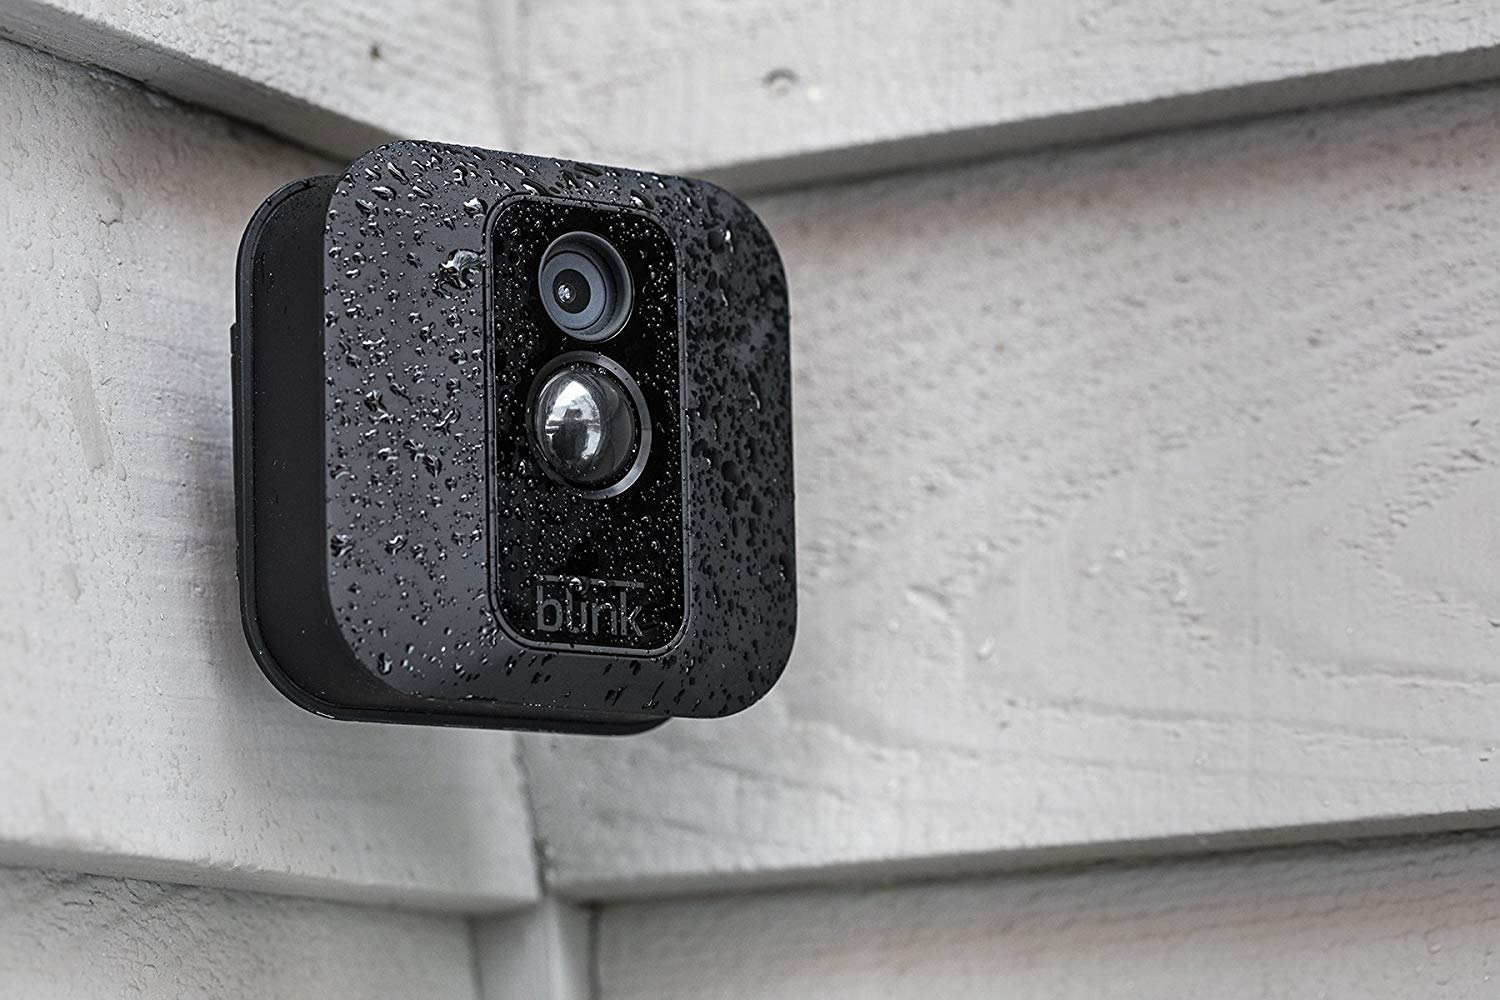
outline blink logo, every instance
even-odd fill
[[[640,593],[644,585],[637,582],[566,576],[540,575],[536,586],[536,627],[539,632],[555,633],[562,632],[577,636],[625,638],[644,636],[638,619],[641,612]]]

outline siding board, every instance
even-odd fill
[[[801,616],[794,658],[777,690],[745,715],[704,725],[677,723],[618,745],[541,738],[524,742],[551,884],[580,896],[710,890],[814,878],[967,871],[1061,857],[1109,857],[1195,842],[1234,844],[1486,825],[1496,821],[1500,676],[1499,421],[1500,305],[1497,89],[1487,87],[762,198],[757,204],[779,241],[791,283]]]
[[[440,4],[364,0],[126,3],[103,0],[14,0],[0,6],[0,34],[145,82],[167,93],[240,117],[346,160],[390,136],[440,139],[711,177],[740,188],[766,188],[981,157],[1050,143],[1078,141],[1489,79],[1500,73],[1500,15],[1485,0],[1341,0],[1214,4],[1142,0],[1033,0],[1004,4],[973,0],[918,4],[881,0],[851,9],[836,0],[669,0],[643,8],[608,0],[546,5],[525,0],[461,0]]]
[[[748,1000],[789,997],[822,1000],[848,998],[1025,997],[1031,1000],[1173,998],[1357,997],[1384,1000],[1437,996],[1489,1000],[1500,972],[1492,943],[1500,920],[1500,845],[1491,837],[1368,849],[1277,852],[1131,868],[848,891],[807,891],[604,908],[600,921],[600,1000]]]
[[[528,819],[509,735],[336,723],[301,712],[275,692],[252,661],[241,632],[235,578],[228,327],[233,317],[233,270],[241,230],[259,201],[289,178],[328,170],[328,163],[256,131],[105,80],[45,55],[0,41],[0,228],[8,244],[0,256],[0,608],[0,862],[371,900],[496,909],[529,901],[536,892]]]
[[[882,0],[851,6],[839,0],[672,0],[652,5],[650,17],[609,0],[523,5],[523,46],[503,48],[519,95],[513,133],[528,150],[711,176],[733,187],[766,188],[991,156],[1001,151],[1081,141],[1493,78],[1500,74],[1500,11],[1485,0],[1390,2],[1379,0],[1270,0],[1254,3],[1185,3],[1168,0],[944,0],[935,4]]]
[[[397,912],[273,896],[19,869],[0,869],[0,993],[28,1000],[113,1000],[122,996],[233,998],[243,1000],[416,998],[427,1000],[474,1000],[475,990],[469,932],[462,918]]]
[[[297,2],[168,0],[124,4],[110,0],[9,0],[0,6],[0,35],[84,64],[104,68],[176,97],[238,117],[345,160],[392,137],[412,137],[500,146],[502,108],[489,0],[452,0],[442,3],[404,3],[393,0],[301,0]]]

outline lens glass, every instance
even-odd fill
[[[550,376],[537,394],[533,415],[533,433],[543,461],[559,479],[582,489],[600,489],[620,479],[630,468],[636,452],[640,423],[628,391],[614,375],[593,363],[581,362],[570,364]]]
[[[551,321],[567,334],[580,340],[595,342],[605,340],[619,331],[629,317],[633,297],[630,276],[619,252],[607,241],[593,233],[577,231],[567,233],[553,241],[543,254],[538,277],[538,284],[543,307]]]
[[[592,298],[588,279],[582,272],[571,268],[566,268],[559,271],[553,279],[551,293],[559,308],[571,315],[576,315],[586,310]]]

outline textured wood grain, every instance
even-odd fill
[[[500,124],[505,101],[498,77],[491,0],[406,3],[395,0],[150,0],[8,0],[0,5],[0,34],[86,64],[100,66],[170,94],[257,123],[309,146],[350,158],[392,137],[415,137],[502,146]]]
[[[1139,868],[854,891],[817,891],[605,908],[600,925],[599,971],[602,1000],[746,1000],[793,997],[815,1000],[846,998],[1023,997],[1038,1000],[1133,998],[1165,1000],[1350,997],[1390,1000],[1437,996],[1489,1000],[1500,977],[1494,942],[1500,922],[1500,846],[1493,838],[1355,851],[1282,852]]]
[[[0,286],[0,720],[0,861],[441,906],[501,907],[536,894],[527,815],[507,735],[332,723],[306,714],[274,692],[251,659],[241,632],[235,585],[228,342],[236,249],[242,228],[259,201],[287,179],[328,169],[326,164],[258,133],[97,79],[50,57],[0,42]]]
[[[0,995],[29,1000],[102,1000],[124,997],[222,998],[280,1000],[291,997],[315,997],[325,1000],[417,998],[424,1000],[462,1000],[476,996],[468,929],[462,918],[414,914],[246,893],[14,869],[0,869]]]
[[[456,0],[442,4],[360,0],[177,0],[151,4],[108,0],[12,0],[0,5],[0,33],[260,124],[313,147],[348,157],[392,136],[440,139],[690,173],[705,172],[737,186],[771,186],[986,155],[1001,151],[1492,78],[1500,73],[1500,14],[1486,0],[1338,0],[1216,4],[1142,0],[1029,0],[1005,4],[960,0],[928,5],[881,0],[851,9],[833,0],[673,0],[644,8],[603,0],[548,5],[524,0]]]
[[[1500,76],[1500,11],[1488,0],[1275,0],[1253,3],[1184,3],[1171,0],[945,0],[939,4],[882,0],[853,7],[839,0],[675,0],[651,5],[649,16],[612,0],[582,0],[567,4],[519,4],[519,27],[504,50],[516,100],[512,134],[527,150],[692,173],[703,172],[732,185],[761,187],[989,155],[1000,150],[1113,135]]]
[[[679,724],[621,743],[541,739],[525,743],[549,876],[565,892],[612,895],[878,872],[936,872],[1158,849],[1200,839],[1222,843],[1492,823],[1500,806],[1500,538],[1494,510],[1500,491],[1500,168],[1499,90],[1479,89],[775,197],[758,203],[782,247],[792,288],[801,629],[782,684],[750,712],[717,724]]]

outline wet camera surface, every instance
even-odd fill
[[[246,638],[267,678],[300,706],[336,718],[607,733],[641,732],[672,716],[718,717],[742,710],[764,695],[785,668],[795,631],[796,603],[787,292],[779,258],[767,229],[743,201],[703,181],[469,147],[403,140],[367,152],[338,175],[293,182],[261,205],[241,244],[234,370],[239,571]]]
[[[502,205],[491,222],[491,389],[494,414],[491,543],[492,595],[497,614],[508,629],[530,644],[651,651],[669,647],[683,629],[685,607],[681,339],[676,251],[664,229],[643,212],[524,197]],[[569,304],[587,302],[578,313],[564,310],[560,290]]]

